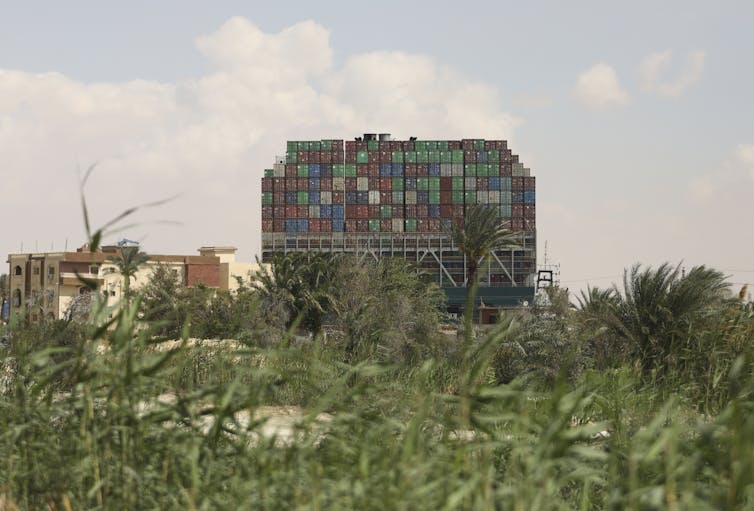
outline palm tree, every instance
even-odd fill
[[[130,280],[134,277],[140,266],[148,261],[148,256],[144,253],[140,251],[138,246],[122,247],[118,256],[109,258],[118,268],[123,278],[123,293],[126,298],[130,293]]]
[[[684,276],[680,266],[673,267],[666,263],[655,269],[650,268],[642,269],[638,264],[623,273],[624,294],[614,307],[614,325],[619,336],[631,342],[641,364],[642,372],[646,375],[654,370],[659,377],[674,365],[675,361],[702,323],[716,316],[731,297],[729,287],[722,272],[703,266],[694,267]]]

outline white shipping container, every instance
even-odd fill
[[[325,192],[321,192],[320,199],[320,203],[323,204],[328,205],[332,204],[332,192],[327,191]]]
[[[340,177],[335,177],[337,178],[333,178],[333,191],[344,191],[345,186],[344,185],[344,178]]]
[[[417,203],[417,192],[415,191],[406,191],[405,194],[405,203],[408,204],[412,204],[412,205]]]
[[[368,191],[368,178],[366,177],[358,177],[357,180],[357,191]]]
[[[371,190],[373,191],[369,191],[369,204],[371,205],[380,204],[380,192],[377,190]]]

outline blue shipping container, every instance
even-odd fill
[[[344,230],[344,221],[341,217],[332,221],[332,231],[337,232],[343,232]]]
[[[299,219],[298,222],[298,232],[308,232],[308,220],[304,219]]]
[[[488,189],[494,191],[500,190],[500,178],[498,177],[490,177],[489,180],[488,185]]]
[[[332,218],[333,210],[331,205],[321,205],[320,208],[320,218]]]
[[[285,221],[285,231],[288,232],[297,232],[298,225],[296,219],[288,219],[286,220]]]
[[[523,203],[524,199],[523,192],[521,191],[513,191],[512,194],[512,203],[518,204]]]
[[[439,177],[440,175],[440,163],[429,163],[429,176],[432,177]]]
[[[320,189],[320,179],[318,178],[310,178],[308,182],[309,184],[309,190],[312,191],[319,191]]]
[[[368,191],[357,191],[356,194],[356,203],[361,205],[368,204],[369,200]]]
[[[320,204],[320,193],[318,192],[309,192],[309,204],[316,205]]]
[[[476,152],[477,162],[487,163],[487,158],[488,156],[487,151],[478,151]]]
[[[345,203],[348,204],[357,204],[357,197],[356,192],[345,192]]]
[[[286,204],[293,205],[297,204],[297,192],[286,192],[285,199]]]
[[[429,192],[427,191],[417,191],[417,204],[428,204],[429,200]]]
[[[402,177],[404,174],[404,167],[403,163],[392,163],[392,176],[395,177]]]
[[[524,203],[529,204],[534,204],[535,202],[535,191],[531,190],[527,190],[529,191],[524,191]]]
[[[333,205],[332,208],[332,214],[334,219],[344,219],[344,206],[342,205]]]
[[[380,166],[380,176],[383,177],[390,177],[392,173],[392,164],[390,163],[381,163]]]
[[[320,177],[321,173],[320,172],[320,164],[312,163],[313,164],[309,164],[309,177]]]
[[[440,206],[438,205],[429,205],[428,208],[428,216],[431,218],[439,218],[440,216]]]
[[[406,191],[415,191],[417,186],[417,182],[415,177],[407,177],[405,180],[405,187]]]
[[[320,164],[321,177],[324,178],[331,178],[332,176],[332,164]]]

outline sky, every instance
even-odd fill
[[[754,215],[754,4],[750,2],[481,2],[364,2],[146,1],[0,2],[0,252],[73,250],[86,240],[80,199],[86,198],[91,225],[100,227],[129,207],[147,205],[106,233],[105,241],[138,240],[146,252],[192,254],[202,245],[238,246],[238,260],[253,261],[260,248],[260,178],[289,140],[355,137],[367,132],[388,132],[400,139],[504,138],[537,178],[538,263],[560,264],[560,284],[573,290],[616,283],[631,264],[704,264],[722,270],[736,286],[754,281],[754,240],[749,223]]]

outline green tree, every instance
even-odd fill
[[[138,246],[122,247],[118,255],[108,258],[118,267],[119,271],[123,278],[123,293],[127,300],[130,295],[130,284],[140,266],[147,262],[148,258],[147,254],[140,251]]]
[[[703,330],[705,323],[719,315],[731,298],[730,290],[723,273],[703,266],[695,266],[684,276],[680,266],[673,267],[666,263],[655,269],[636,265],[624,272],[623,285],[624,289],[622,297],[613,308],[613,325],[617,334],[631,343],[644,375],[654,373],[660,378],[672,368],[678,367],[681,359],[694,349],[695,333]],[[703,356],[701,352],[694,356]]]
[[[283,312],[285,317],[285,326],[289,327],[298,320],[303,327],[316,334],[320,332],[324,316],[334,309],[335,279],[338,255],[315,252],[293,252],[285,254],[279,254],[274,257],[269,268],[257,273],[254,287],[261,293],[263,309]]]

